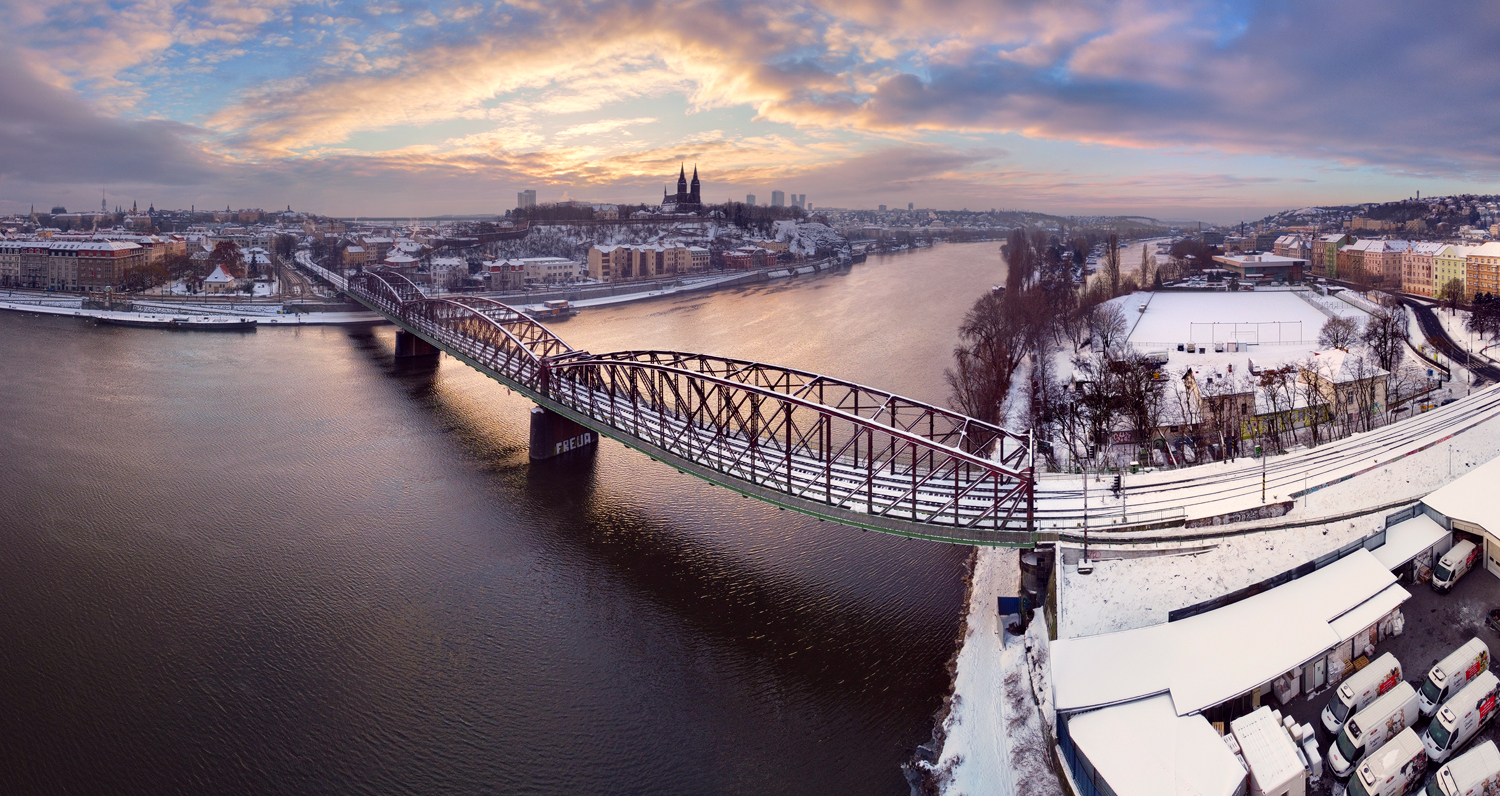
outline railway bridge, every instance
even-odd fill
[[[613,438],[679,470],[747,496],[836,523],[911,537],[968,544],[1031,547],[1035,543],[1033,466],[1029,438],[939,407],[815,373],[755,362],[701,354],[655,350],[594,354],[574,349],[541,323],[498,301],[472,296],[430,297],[402,273],[378,267],[336,282],[348,295],[398,327],[397,356],[448,354],[532,400],[532,458],[547,458],[596,443],[600,436]]]

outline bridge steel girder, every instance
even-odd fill
[[[675,352],[623,352],[595,357],[572,349],[546,327],[505,304],[477,297],[428,298],[406,277],[380,269],[351,277],[348,294],[397,325],[549,410],[692,475],[747,496],[825,520],[896,535],[961,544],[1034,547],[1033,470],[1016,466],[1026,451],[1025,438],[942,409],[815,374],[751,362]],[[999,445],[1005,462],[964,449],[971,433],[981,446]],[[928,437],[958,441],[958,448]]]

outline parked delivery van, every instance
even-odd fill
[[[1478,675],[1442,705],[1423,737],[1424,746],[1430,759],[1436,762],[1443,762],[1470,740],[1493,719],[1497,698],[1500,694],[1500,678],[1486,669]]]
[[[1488,648],[1477,636],[1455,650],[1432,667],[1420,688],[1418,697],[1421,711],[1424,716],[1431,716],[1445,699],[1468,683],[1471,679],[1488,668],[1489,661]]]
[[[1341,778],[1348,777],[1361,758],[1376,751],[1388,741],[1417,720],[1419,712],[1416,692],[1409,683],[1403,681],[1351,718],[1338,734],[1328,753],[1329,766],[1334,775]]]
[[[1500,750],[1493,741],[1486,741],[1438,769],[1436,774],[1426,790],[1424,796],[1487,796],[1500,791]]]
[[[1400,663],[1393,654],[1387,652],[1348,678],[1334,690],[1334,694],[1321,714],[1321,720],[1326,730],[1332,735],[1336,735],[1350,717],[1370,704],[1374,699],[1388,691],[1402,680],[1402,671]]]
[[[1448,552],[1444,554],[1432,571],[1431,586],[1440,593],[1447,593],[1459,579],[1469,571],[1479,559],[1481,550],[1473,541],[1465,540],[1454,545]]]
[[[1402,796],[1421,784],[1429,763],[1421,742],[1412,728],[1406,728],[1378,751],[1373,753],[1357,767],[1356,774],[1350,780],[1347,792],[1348,796]]]

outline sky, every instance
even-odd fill
[[[0,212],[124,205],[285,208],[344,217],[504,213],[528,187],[543,201],[655,202],[683,163],[700,170],[707,202],[804,192],[813,206],[1023,209],[1064,214],[1129,214],[1219,222],[1254,219],[1279,209],[1458,193],[1500,193],[1500,7],[1493,1],[1304,0],[1300,2],[1041,0],[761,0],[533,0],[445,3],[260,0],[0,2]]]

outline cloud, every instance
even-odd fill
[[[657,123],[657,119],[653,117],[640,117],[629,119],[606,119],[593,122],[575,125],[561,130],[554,134],[555,138],[564,139],[587,135],[597,135],[618,130],[625,127]]]
[[[0,44],[23,67],[21,80],[3,90],[8,110],[34,94],[61,105],[0,118],[0,140],[38,147],[60,175],[160,173],[182,182],[197,174],[233,173],[237,185],[305,186],[295,175],[314,172],[356,186],[405,179],[425,185],[513,180],[609,195],[655,190],[679,158],[697,157],[725,187],[764,189],[772,180],[800,180],[806,190],[858,205],[862,192],[925,191],[974,203],[1105,201],[1138,207],[1165,199],[1221,204],[1298,188],[1296,169],[1325,181],[1337,166],[1393,181],[1418,176],[1485,183],[1500,179],[1494,131],[1500,128],[1499,5],[1463,0],[1414,10],[1394,0],[1333,0],[1313,5],[1241,0],[660,0],[514,0],[493,5],[203,0],[14,2]],[[82,137],[110,130],[144,154],[139,165],[91,154],[61,163],[46,138],[67,113]],[[1281,158],[1273,181],[1235,179],[1225,163]],[[3,156],[7,175],[43,172],[11,149]],[[1124,176],[1096,154],[1111,151],[1138,173]],[[1045,150],[1047,163],[1021,162]],[[109,142],[99,152],[133,151]]]
[[[221,173],[221,168],[195,144],[202,131],[176,122],[156,120],[123,120],[101,115],[65,91],[35,79],[14,64],[9,56],[0,55],[0,71],[10,76],[0,83],[0,177],[35,183],[89,183],[94,185],[122,182],[161,185],[186,185],[204,182]]]

